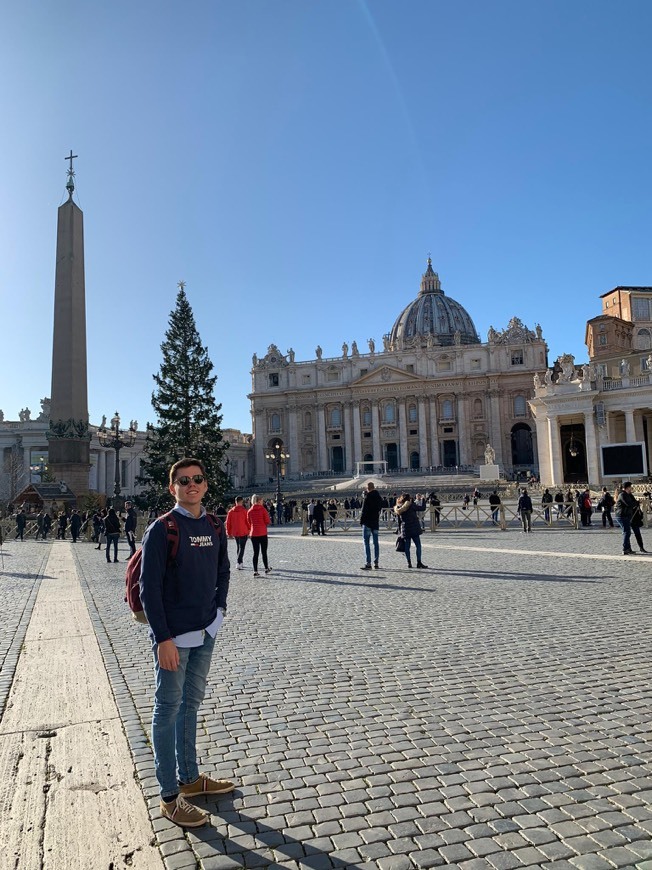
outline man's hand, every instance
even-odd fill
[[[160,643],[157,650],[159,664],[162,669],[174,671],[178,670],[179,660],[179,655],[178,650],[172,639],[169,639]]]

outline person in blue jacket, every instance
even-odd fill
[[[187,458],[176,462],[169,471],[169,490],[177,502],[170,515],[152,523],[143,537],[140,582],[141,602],[150,627],[156,678],[152,730],[156,774],[160,789],[162,815],[181,827],[193,828],[207,824],[208,814],[187,801],[187,797],[228,793],[236,787],[232,781],[214,779],[198,770],[196,755],[197,712],[204,697],[216,636],[226,613],[230,573],[226,532],[220,519],[208,517],[202,503],[208,487],[205,467],[199,459]],[[178,533],[178,549],[174,562],[168,559],[168,536],[171,524]]]

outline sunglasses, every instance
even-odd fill
[[[198,485],[202,484],[206,480],[205,476],[200,474],[196,474],[191,477],[189,476],[181,476],[175,479],[175,483],[181,486],[186,487],[192,482]]]

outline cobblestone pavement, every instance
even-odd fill
[[[233,573],[228,617],[216,648],[209,691],[200,720],[200,749],[204,768],[238,779],[236,793],[206,804],[213,814],[213,827],[185,835],[157,816],[157,792],[147,738],[151,718],[152,671],[147,629],[130,621],[121,599],[125,564],[110,565],[87,544],[75,548],[90,611],[168,868],[378,868],[384,870],[436,867],[506,870],[519,867],[588,870],[617,867],[652,869],[652,733],[650,589],[652,557],[619,557],[619,532],[550,530],[524,535],[515,531],[463,530],[424,535],[424,558],[431,570],[408,570],[389,533],[381,537],[381,570],[364,573],[362,539],[354,533],[302,538],[296,528],[283,528],[269,541],[273,575],[253,578],[251,569]],[[39,544],[23,544],[36,570]]]

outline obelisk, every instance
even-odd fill
[[[90,440],[88,411],[83,218],[82,211],[73,200],[74,185],[73,154],[70,150],[67,184],[68,199],[58,210],[55,286],[50,426],[47,436],[49,443],[48,467],[55,480],[65,482],[77,497],[87,493],[89,488]]]

